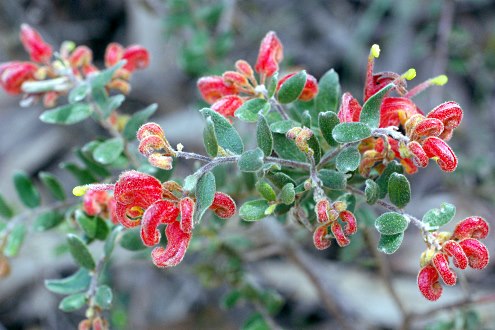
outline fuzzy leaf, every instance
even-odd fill
[[[280,134],[277,133],[273,134],[274,142],[274,151],[280,158],[294,160],[303,162],[307,159],[303,152],[301,152],[295,144],[293,140],[290,140],[286,138],[285,134]]]
[[[292,128],[296,126],[297,126],[297,124],[291,120],[281,120],[283,121],[278,121],[271,124],[270,126],[270,130],[274,133],[279,133],[284,134]]]
[[[0,194],[0,216],[6,219],[10,219],[13,215],[14,213],[10,205],[5,201],[4,197]]]
[[[42,113],[39,118],[42,122],[50,124],[54,124],[71,125],[79,122],[87,118],[92,114],[93,110],[89,104],[83,103],[77,103],[75,104],[69,104],[55,108],[56,109],[47,110]]]
[[[383,198],[387,195],[388,189],[388,181],[392,173],[397,173],[401,174],[403,173],[403,169],[402,165],[395,161],[391,161],[387,166],[380,176],[376,181],[380,189],[380,191],[379,198]]]
[[[68,100],[70,104],[73,104],[82,101],[87,96],[91,89],[89,84],[85,83],[81,83],[80,85],[76,87],[71,90],[68,96]]]
[[[14,175],[13,179],[15,188],[18,195],[20,199],[24,205],[30,208],[35,208],[39,206],[41,201],[40,193],[39,192],[29,177],[26,173],[22,171],[17,171]]]
[[[317,112],[323,112],[328,111],[337,112],[338,101],[341,93],[341,89],[339,81],[339,77],[337,73],[333,69],[329,69],[320,79],[318,85],[319,90],[315,100]]]
[[[266,178],[272,182],[277,188],[281,189],[288,183],[296,184],[294,180],[289,176],[286,174],[282,172],[278,172],[276,173],[268,173],[266,174]]]
[[[48,189],[55,199],[61,201],[65,200],[66,197],[65,192],[59,180],[52,174],[48,172],[39,172],[39,177],[42,182],[45,186]]]
[[[25,237],[26,231],[26,227],[24,223],[18,223],[14,225],[14,226],[7,238],[7,240],[3,252],[6,257],[13,257],[17,256],[19,252]]]
[[[263,115],[259,115],[256,128],[256,132],[257,144],[259,148],[263,151],[264,155],[269,156],[271,155],[273,148],[273,137],[266,119]]]
[[[318,118],[318,122],[321,133],[323,137],[327,142],[331,146],[335,146],[339,143],[333,138],[332,131],[340,122],[337,115],[334,112],[328,111],[319,113]]]
[[[116,71],[122,67],[125,63],[125,61],[121,60],[121,61],[117,63],[113,66],[97,73],[91,75],[89,82],[93,88],[102,88],[110,82]]]
[[[205,127],[203,133],[203,140],[206,152],[212,157],[216,157],[218,153],[218,144],[217,137],[216,137],[214,124],[211,118],[212,117],[207,117],[206,120]]]
[[[408,204],[410,200],[411,194],[410,184],[407,178],[402,174],[396,173],[392,173],[389,179],[388,184],[388,188],[389,198],[392,203],[399,208],[404,208]]]
[[[208,172],[199,178],[196,187],[195,195],[196,197],[196,210],[194,216],[196,223],[199,223],[205,212],[213,203],[214,197],[216,190],[216,186],[215,177],[212,172]]]
[[[136,138],[136,134],[139,128],[156,112],[158,105],[155,103],[150,105],[144,109],[137,112],[133,114],[126,124],[124,128],[123,133],[124,138],[128,140],[132,140]]]
[[[64,219],[63,215],[57,212],[53,211],[47,211],[42,213],[37,216],[33,223],[33,229],[37,231],[45,231],[53,228],[60,224]]]
[[[50,291],[54,293],[67,295],[68,294],[72,294],[87,290],[91,281],[91,277],[87,269],[81,268],[77,272],[65,278],[57,279],[45,280],[44,284],[46,288]]]
[[[439,208],[435,208],[427,211],[423,217],[422,221],[428,224],[430,228],[435,229],[448,223],[452,220],[455,215],[456,211],[455,205],[448,203],[443,202]]]
[[[284,204],[289,205],[293,203],[295,199],[295,195],[294,184],[290,183],[287,183],[282,189],[280,193],[280,199]]]
[[[245,102],[243,105],[236,110],[234,115],[241,120],[246,122],[250,122],[255,123],[258,119],[258,114],[260,111],[267,112],[270,106],[270,104],[264,99],[259,98],[255,98]]]
[[[360,122],[368,125],[372,128],[376,128],[379,126],[380,118],[380,108],[383,99],[388,92],[392,88],[396,86],[391,82],[369,98],[364,104],[361,111],[360,118]]]
[[[303,70],[288,79],[281,85],[277,95],[277,98],[280,103],[285,104],[293,102],[300,96],[303,90],[306,83],[307,75],[306,77],[306,72],[307,71]]]
[[[86,303],[87,298],[86,297],[86,293],[77,293],[68,296],[63,299],[59,304],[58,308],[63,311],[66,312],[72,312],[78,310],[83,307]]]
[[[398,213],[394,212],[386,212],[377,218],[375,222],[375,226],[378,231],[382,234],[387,235],[393,235],[397,234],[402,233],[407,229],[408,222],[404,216]]]
[[[403,240],[404,235],[404,231],[400,233],[392,235],[386,235],[382,234],[379,241],[378,246],[378,250],[386,254],[392,254],[396,252],[399,248]]]
[[[259,148],[253,150],[245,151],[241,156],[237,164],[240,171],[245,172],[257,172],[262,168],[264,156],[263,151]]]
[[[95,262],[86,244],[77,236],[73,234],[68,234],[67,239],[69,247],[69,250],[72,256],[78,265],[85,268],[92,271],[95,267]]]
[[[321,180],[324,186],[330,189],[337,190],[343,190],[346,188],[347,180],[346,176],[344,173],[333,170],[327,169],[323,169],[318,172],[318,176]]]
[[[74,215],[75,215],[76,222],[77,222],[85,234],[90,238],[94,238],[96,234],[96,229],[97,223],[95,218],[87,216],[84,212],[80,210],[76,210]]]
[[[308,145],[313,151],[313,155],[315,163],[318,164],[320,160],[321,156],[321,149],[318,140],[314,134],[308,141]]]
[[[267,182],[263,180],[261,180],[256,183],[255,187],[262,197],[269,201],[275,201],[276,199],[276,194],[271,185]]]
[[[367,179],[365,185],[366,183],[365,190],[366,202],[371,205],[373,205],[379,199],[379,195],[380,191],[378,184],[374,181],[370,179]]]
[[[110,308],[112,303],[113,297],[112,291],[110,287],[106,285],[101,285],[97,287],[97,288],[95,296],[95,301],[96,305],[105,310]]]
[[[106,165],[110,164],[116,160],[124,150],[124,146],[123,142],[121,138],[113,138],[107,140],[100,144],[96,147],[93,153],[93,159],[102,164]]]
[[[212,110],[207,108],[200,110],[204,118],[211,117],[214,124],[215,132],[219,146],[227,150],[239,155],[243,153],[244,147],[243,142],[237,131],[229,122],[226,118]]]
[[[243,220],[248,221],[257,221],[265,217],[265,211],[269,206],[268,202],[263,199],[258,200],[254,200],[246,202],[240,207],[239,211],[239,215]]]
[[[358,147],[347,147],[338,154],[336,158],[336,167],[339,172],[345,173],[353,171],[359,167],[361,156],[357,148]]]
[[[267,93],[269,98],[273,97],[276,91],[276,88],[278,84],[278,79],[279,73],[277,72],[270,77],[270,80],[267,86]]]
[[[347,143],[360,141],[367,138],[371,136],[371,129],[365,124],[357,122],[342,123],[335,126],[332,132],[332,137],[339,143]]]

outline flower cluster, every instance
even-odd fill
[[[155,246],[160,242],[161,236],[158,226],[162,224],[167,225],[165,232],[168,242],[166,248],[156,246],[152,253],[152,259],[154,264],[159,267],[167,267],[174,266],[182,261],[192,236],[192,232],[194,225],[195,200],[188,196],[184,196],[184,192],[179,184],[173,181],[162,183],[153,176],[135,171],[127,171],[121,175],[114,188],[114,197],[116,202],[115,215],[118,222],[128,228],[141,226],[141,239],[146,246]],[[218,216],[222,218],[231,218],[235,213],[236,207],[235,203],[231,197],[221,192],[216,192],[213,202],[210,208]]]
[[[441,245],[441,250],[436,250],[435,247],[431,247],[421,255],[421,268],[417,280],[419,289],[425,298],[432,301],[439,299],[443,290],[439,278],[447,285],[452,286],[456,284],[457,275],[449,266],[449,258],[452,258],[454,266],[460,269],[466,269],[468,265],[474,269],[482,269],[486,267],[489,261],[489,254],[485,245],[478,240],[488,237],[489,229],[488,223],[483,218],[473,216],[465,219],[458,223],[453,233],[449,233],[443,232],[438,234],[437,239]]]
[[[279,65],[283,58],[283,45],[274,32],[269,32],[262,40],[254,70],[249,63],[244,60],[239,60],[235,63],[236,71],[225,71],[222,76],[208,76],[200,78],[197,84],[200,92],[204,100],[210,104],[212,109],[226,117],[233,117],[235,112],[246,100],[265,97],[266,91],[265,83],[267,78],[272,77],[279,69]],[[305,86],[298,98],[303,101],[308,101],[314,98],[318,91],[318,86],[316,78],[308,74]],[[296,73],[292,73],[285,76],[278,81],[277,91],[281,85]],[[259,81],[255,78],[254,71],[259,74]]]
[[[328,227],[331,231],[338,244],[341,247],[347,246],[350,242],[349,237],[357,232],[357,224],[356,219],[353,213],[347,210],[347,204],[342,201],[335,201],[332,205],[326,197],[317,201],[315,208],[317,217],[318,225],[313,234],[313,241],[316,248],[322,250],[328,248],[331,244],[331,238],[328,233]],[[343,229],[339,219],[346,225]]]
[[[101,190],[93,189],[86,192],[83,198],[83,210],[87,215],[92,216],[101,216],[104,218],[110,218],[114,224],[118,223],[115,214],[116,202],[112,195],[106,190]]]
[[[0,86],[8,93],[15,95],[24,94],[26,99],[35,100],[42,98],[45,107],[51,107],[55,106],[58,98],[62,95],[66,94],[83,80],[100,71],[93,63],[92,50],[85,46],[77,46],[72,42],[64,42],[58,52],[54,53],[51,45],[45,42],[39,32],[25,23],[21,27],[20,38],[22,44],[30,57],[31,61],[17,61],[7,62],[0,65]],[[126,93],[130,91],[129,79],[135,70],[147,67],[149,63],[149,52],[140,45],[133,45],[124,49],[120,44],[112,43],[107,47],[105,55],[105,64],[107,68],[114,66],[121,60],[126,60],[125,64],[115,72],[106,88]]]
[[[446,142],[452,137],[453,130],[460,124],[464,112],[456,102],[446,102],[435,107],[431,112],[424,116],[422,111],[410,99],[428,87],[434,85],[443,85],[446,81],[446,76],[441,76],[429,80],[408,91],[406,81],[415,77],[415,70],[411,69],[402,75],[392,72],[373,73],[374,60],[379,54],[379,47],[375,44],[370,53],[364,92],[364,98],[365,102],[389,84],[395,86],[386,92],[380,106],[380,118],[379,127],[390,132],[398,131],[404,135],[399,139],[389,136],[385,130],[381,136],[368,138],[360,143],[359,149],[362,154],[362,159],[359,169],[361,175],[368,176],[372,168],[381,174],[387,163],[396,158],[400,160],[407,173],[412,174],[417,172],[418,167],[426,167],[430,159],[434,159],[442,170],[448,172],[454,171],[457,165],[457,158],[452,150]],[[349,93],[344,93],[338,115],[341,122],[359,122],[362,108],[358,101]],[[389,95],[394,90],[401,96],[395,97]]]
[[[140,143],[138,149],[140,153],[147,157],[150,164],[158,168],[168,170],[172,169],[172,162],[173,160],[171,156],[175,156],[176,152],[172,148],[166,138],[163,130],[157,123],[149,122],[140,127],[137,133],[137,138]]]

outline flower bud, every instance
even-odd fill
[[[322,199],[317,202],[315,207],[316,211],[317,221],[320,223],[328,223],[329,221],[328,211],[330,208],[330,202],[326,199]]]
[[[121,58],[124,59],[128,62],[122,67],[131,72],[135,71],[137,69],[145,69],[149,65],[150,57],[149,53],[147,49],[139,45],[133,45],[126,48]]]
[[[328,234],[328,224],[324,224],[317,227],[313,234],[313,242],[316,248],[320,250],[323,250],[328,248],[331,244],[331,239],[327,236]]]
[[[449,146],[442,140],[436,137],[429,137],[424,141],[422,146],[426,154],[430,158],[435,158],[439,166],[442,170],[447,172],[451,172],[455,170],[457,166],[457,157]]]
[[[457,241],[449,240],[444,243],[442,248],[445,253],[449,256],[453,257],[454,264],[457,268],[462,269],[466,269],[468,265],[468,259],[462,248]]]
[[[342,95],[341,103],[338,114],[338,117],[341,123],[346,122],[359,122],[359,119],[361,111],[361,106],[357,100],[348,92],[347,92]]]
[[[472,216],[463,220],[457,224],[453,233],[453,238],[461,240],[467,238],[483,239],[488,236],[489,230],[489,226],[487,222],[481,217],[476,216]]]
[[[225,219],[232,217],[236,211],[236,206],[235,202],[229,195],[222,192],[216,192],[212,204],[209,208],[219,217]]]
[[[207,103],[211,104],[223,97],[229,95],[237,94],[237,88],[233,85],[225,82],[222,77],[218,76],[206,76],[208,77],[203,77],[198,80],[197,86],[203,98]]]
[[[438,136],[442,133],[444,129],[444,125],[439,119],[433,118],[426,118],[416,125],[414,130],[411,135],[411,139],[418,139],[415,137],[421,137]]]
[[[110,197],[107,191],[101,190],[90,190],[84,195],[83,202],[83,209],[86,214],[90,216],[94,216],[99,214],[103,212],[107,204]]]
[[[425,167],[428,165],[429,159],[422,147],[417,141],[412,141],[407,144],[408,151],[409,150],[413,156],[413,160],[415,165],[419,167]]]
[[[107,68],[116,65],[122,58],[124,54],[124,49],[121,44],[115,43],[110,43],[106,48],[104,57],[105,65]]]
[[[78,330],[92,330],[91,321],[89,319],[85,319],[81,321],[80,321],[78,325]]]
[[[255,65],[255,70],[262,75],[268,77],[273,75],[279,68],[279,64],[283,58],[283,47],[280,41],[274,32],[270,30],[264,38],[261,43],[258,56],[257,61]]]
[[[344,233],[349,236],[355,234],[357,231],[357,224],[356,219],[353,213],[347,210],[340,212],[339,217],[340,215],[340,218],[346,225],[344,229]]]
[[[169,224],[174,222],[179,214],[179,208],[173,203],[169,201],[159,200],[147,208],[142,217],[141,224],[141,238],[143,242],[146,246],[153,246],[159,243],[161,236],[160,232],[157,228],[160,224],[165,223]]]
[[[0,65],[0,85],[7,93],[15,95],[22,93],[22,84],[27,81],[33,80],[36,72],[38,68],[35,64],[28,62],[8,62]]]
[[[21,29],[20,36],[21,42],[28,53],[30,57],[34,62],[43,63],[47,63],[50,59],[52,55],[52,47],[44,41],[40,34],[35,29],[30,26],[26,24],[22,24]]]
[[[93,319],[92,326],[92,330],[107,330],[109,329],[107,321],[98,316]]]
[[[248,80],[245,76],[238,72],[234,71],[227,71],[223,73],[222,77],[225,82],[231,84],[238,86],[244,86],[249,85]]]
[[[332,208],[339,213],[340,213],[346,210],[347,209],[347,205],[346,202],[342,201],[334,201],[336,202],[332,203]]]
[[[456,102],[451,101],[440,104],[436,107],[429,113],[428,112],[427,118],[433,118],[438,119],[442,122],[446,129],[450,129],[451,130],[455,128],[459,125],[461,121],[463,116],[463,112],[459,105]]]
[[[298,98],[299,100],[304,101],[308,101],[312,99],[317,95],[318,91],[318,83],[315,77],[307,73],[306,78],[306,82],[304,87],[301,93]],[[277,86],[277,90],[279,90],[283,83],[296,74],[297,73],[292,73],[285,76],[281,79],[278,82]]]
[[[455,285],[456,281],[456,274],[449,267],[449,263],[446,255],[442,253],[437,253],[432,257],[432,262],[435,268],[445,284],[451,286]]]
[[[480,270],[485,268],[489,262],[489,253],[485,245],[480,242],[476,239],[472,238],[468,238],[459,242],[459,244],[465,253],[468,259],[468,263],[471,268]]]
[[[138,140],[140,141],[147,137],[151,135],[155,135],[165,140],[165,136],[164,132],[159,124],[152,122],[148,122],[140,127],[138,130],[136,135]]]
[[[437,270],[431,265],[427,265],[421,269],[418,275],[417,281],[419,290],[425,298],[431,301],[435,301],[439,299],[441,295],[443,290],[438,280],[439,276]]]
[[[244,60],[238,60],[237,62],[236,60],[235,66],[237,71],[249,79],[254,77],[254,73],[252,68],[250,64]]]
[[[140,140],[140,143],[138,149],[141,154],[147,157],[159,150],[164,149],[165,149],[166,145],[164,139],[161,137],[157,135],[149,135]]]
[[[225,117],[234,117],[234,114],[236,110],[240,107],[241,107],[244,102],[242,98],[236,95],[230,95],[222,98],[217,101],[213,104],[212,103],[211,109],[221,114]]]
[[[189,197],[184,197],[186,198],[181,199],[179,204],[181,217],[180,227],[183,232],[187,233],[191,233],[194,227],[193,218],[195,210],[195,204],[194,200]]]
[[[105,86],[109,89],[113,90],[117,90],[121,92],[123,94],[129,94],[131,89],[131,85],[126,81],[121,79],[113,79]]]
[[[92,50],[85,46],[79,46],[70,54],[69,61],[71,67],[80,67],[84,65],[88,65],[91,64],[92,60]]]
[[[336,240],[338,245],[341,247],[347,246],[350,242],[350,241],[346,236],[339,222],[335,221],[331,224],[331,230]]]
[[[154,153],[147,157],[149,162],[152,166],[165,170],[171,170],[173,167],[173,158],[159,153]]]
[[[175,266],[181,262],[186,252],[188,246],[191,239],[191,234],[185,233],[180,229],[180,223],[176,221],[168,225],[165,232],[167,239],[167,244],[166,248],[161,247],[157,247],[153,250],[151,254],[153,263],[158,267],[162,268]]]

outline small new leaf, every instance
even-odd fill
[[[378,184],[374,181],[370,179],[367,179],[365,183],[365,192],[366,202],[371,205],[375,204],[379,197],[380,190]]]
[[[65,312],[70,312],[78,310],[83,307],[86,303],[87,298],[86,297],[86,293],[77,293],[66,297],[59,303],[59,309]]]
[[[110,287],[106,285],[102,285],[97,288],[95,296],[95,301],[96,305],[103,309],[108,309],[110,308],[112,303],[113,297],[112,291]]]
[[[375,222],[375,226],[378,231],[382,234],[387,235],[395,235],[403,232],[407,229],[408,223],[407,219],[402,215],[398,213],[394,212],[386,212],[378,217]]]
[[[294,184],[292,183],[287,183],[282,189],[280,193],[280,199],[284,204],[289,205],[293,203],[295,199],[295,195]]]

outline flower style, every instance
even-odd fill
[[[430,247],[421,257],[421,269],[418,275],[417,281],[419,289],[423,296],[429,300],[434,301],[439,299],[443,290],[439,280],[440,279],[447,285],[452,286],[456,284],[456,273],[449,267],[449,258],[452,258],[454,267],[465,270],[468,266],[472,268],[481,270],[487,266],[489,261],[489,254],[485,245],[478,240],[488,237],[489,229],[488,223],[483,218],[474,216],[465,219],[458,223],[453,233],[437,233],[437,239],[441,245],[441,249],[438,252],[434,247]]]
[[[239,60],[235,63],[236,71],[225,71],[222,76],[207,76],[199,79],[197,85],[202,97],[207,103],[211,104],[211,109],[219,113],[228,118],[234,117],[235,111],[240,108],[245,101],[256,98],[267,97],[263,94],[266,89],[264,86],[267,78],[274,76],[275,73],[279,71],[279,65],[283,58],[283,47],[275,32],[271,31],[264,38],[261,43],[254,71],[249,63],[244,60]],[[299,99],[303,101],[308,101],[314,98],[318,91],[317,79],[307,73],[307,80]],[[281,78],[276,88],[278,90],[282,84],[296,73],[291,73]],[[254,72],[259,73],[259,83],[255,76]]]
[[[342,247],[347,246],[350,242],[349,237],[357,232],[357,224],[356,219],[353,213],[347,210],[347,206],[345,202],[337,201],[332,204],[330,202],[326,197],[317,201],[316,206],[315,205],[317,220],[319,224],[315,230],[313,236],[313,241],[316,248],[322,250],[328,248],[331,244],[331,239],[328,234],[328,227],[330,229],[339,246]],[[339,219],[345,224],[344,229],[338,219]]]

